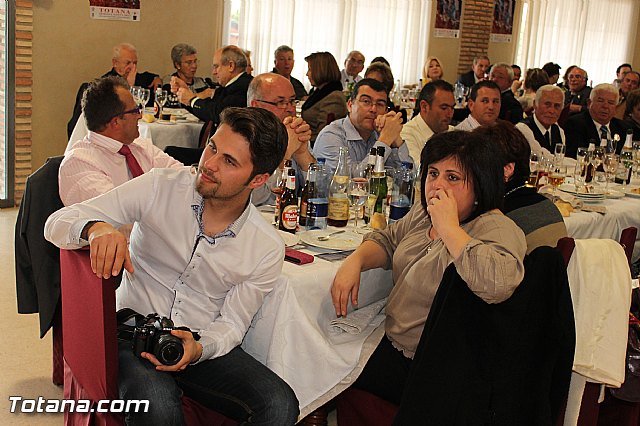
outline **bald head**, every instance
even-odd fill
[[[255,77],[250,83],[247,94],[247,105],[250,106],[266,109],[272,112],[282,120],[286,117],[295,115],[295,92],[292,85],[289,80],[281,75],[273,73],[264,73]]]

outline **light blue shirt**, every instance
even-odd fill
[[[400,169],[402,161],[413,162],[406,144],[402,144],[399,148],[392,148],[378,140],[379,134],[373,130],[367,141],[363,140],[358,132],[351,122],[349,116],[342,119],[336,120],[323,128],[316,139],[313,152],[315,158],[326,158],[326,168],[332,173],[337,166],[340,147],[347,147],[349,151],[348,164],[367,163],[369,153],[372,147],[385,147],[385,165]]]

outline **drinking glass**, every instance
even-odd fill
[[[150,89],[142,88],[140,88],[140,95],[139,93],[140,99],[140,108],[143,113],[144,109],[150,98]]]
[[[141,94],[142,96],[141,90],[142,88],[138,86],[133,86],[130,88],[130,92],[133,97],[134,101],[137,104],[135,105],[139,105],[141,101]]]
[[[366,202],[369,196],[369,181],[364,177],[359,176],[350,178],[347,189],[347,194],[354,213],[354,230],[358,233],[358,222],[359,210]]]
[[[557,143],[554,148],[554,153],[556,161],[557,161],[561,163],[565,160],[564,159],[566,151],[566,147],[565,145],[561,143]]]
[[[553,189],[552,193],[554,197],[556,196],[557,188],[564,182],[566,174],[566,167],[560,162],[556,162],[552,167],[549,173],[548,178],[550,184],[552,185]]]
[[[158,112],[158,116],[162,118],[162,111],[167,101],[168,94],[166,90],[161,90],[163,89],[158,88],[156,92],[156,101],[158,102],[160,109]]]
[[[596,147],[591,158],[591,164],[593,164],[594,168],[594,179],[595,181],[598,176],[602,176],[601,172],[597,172],[598,167],[603,164],[604,159],[605,155],[605,147],[597,146],[599,147]]]
[[[590,160],[589,153],[587,149],[583,147],[579,147],[577,151],[576,160],[576,164],[574,172],[574,178],[575,188],[576,192],[580,192],[580,188],[585,185],[586,181],[587,168]]]
[[[530,161],[529,165],[530,171],[529,178],[526,186],[536,187],[538,178],[538,172],[539,156],[536,152],[531,152],[530,157]]]
[[[634,164],[636,177],[640,177],[640,141],[634,141],[633,144]]]
[[[618,155],[614,153],[607,153],[604,157],[603,166],[605,173],[605,194],[609,194],[609,188],[608,190],[609,181],[609,177],[613,174],[614,176],[618,166]]]

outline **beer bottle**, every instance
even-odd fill
[[[288,170],[292,168],[292,160],[285,160],[284,167],[281,171],[277,170],[276,173],[281,173],[278,181],[276,186],[270,190],[276,196],[275,205],[275,211],[274,220],[277,226],[279,222],[280,214],[280,208],[281,194],[283,193],[286,186],[288,175]]]
[[[296,173],[293,168],[289,168],[285,187],[280,197],[280,206],[279,229],[288,232],[296,234],[298,215],[298,208],[297,197],[295,193],[296,181],[295,175]]]

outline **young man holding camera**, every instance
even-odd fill
[[[282,159],[287,145],[287,130],[272,112],[255,108],[228,108],[221,114],[221,124],[203,152],[196,175],[187,170],[155,169],[96,198],[63,209],[51,215],[45,227],[45,238],[63,249],[74,249],[90,244],[92,269],[99,276],[117,275],[124,267],[123,281],[116,293],[117,309],[130,308],[144,316],[153,313],[169,318],[178,326],[184,326],[202,336],[197,342],[190,331],[172,330],[170,334],[182,340],[184,355],[175,365],[163,365],[152,353],[144,352],[136,357],[130,342],[121,343],[119,350],[119,386],[121,399],[150,399],[150,413],[127,413],[127,424],[183,424],[180,398],[183,393],[203,404],[239,421],[268,425],[294,425],[298,414],[298,402],[290,387],[266,367],[244,352],[239,346],[253,318],[280,275],[284,256],[284,246],[276,231],[266,223],[249,199],[252,190],[263,185]],[[124,236],[115,228],[124,223],[134,223],[129,248]]]

